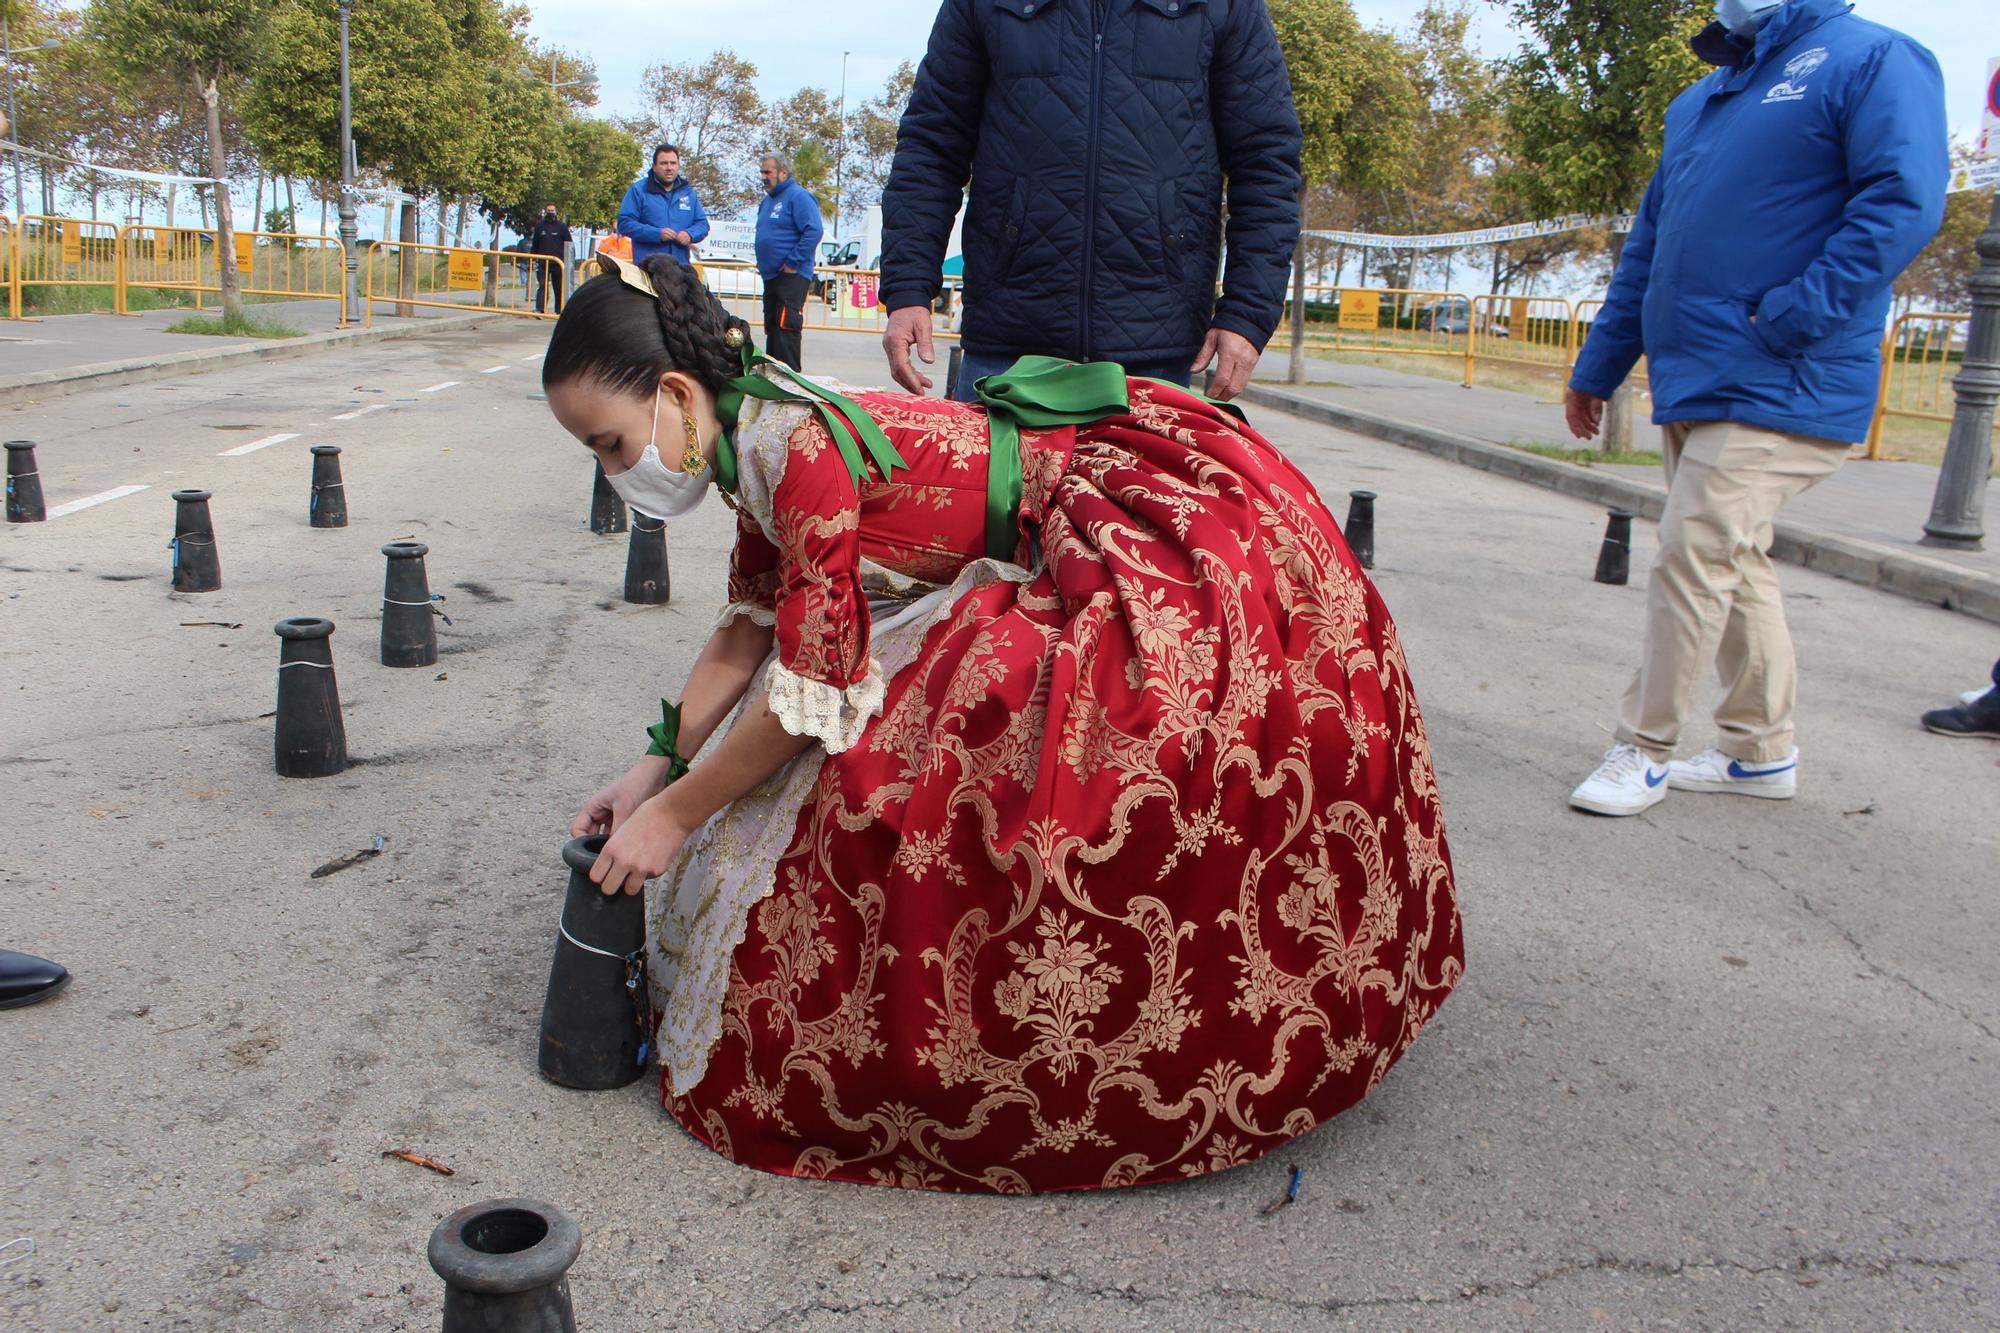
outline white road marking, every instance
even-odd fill
[[[55,519],[149,489],[149,485],[126,485],[111,490],[61,504],[49,509],[46,516],[50,519]]]
[[[537,352],[524,356],[519,359],[524,362],[534,361],[542,359],[545,354],[541,352]]]
[[[458,385],[460,381],[445,381],[419,390],[420,393],[428,394],[439,392]]]
[[[389,405],[377,403],[358,408],[348,412],[334,415],[331,419],[337,421],[350,420],[366,414],[385,409]]]
[[[223,451],[217,456],[222,457],[242,456],[298,437],[299,432],[274,434],[241,446]]]
[[[491,367],[485,369],[480,373],[489,375],[501,372],[510,368],[506,365],[502,364]]]

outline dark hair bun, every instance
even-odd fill
[[[655,254],[640,263],[656,289],[662,336],[673,364],[702,380],[713,391],[741,372],[741,354],[728,347],[723,336],[731,326],[742,328],[747,339],[748,325],[730,315],[701,280],[695,269],[664,254]]]

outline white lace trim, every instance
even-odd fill
[[[777,621],[776,611],[771,608],[755,603],[736,602],[725,606],[716,622],[715,627],[719,629],[727,626],[739,616],[749,616],[754,623],[769,628],[775,628]]]
[[[879,661],[871,657],[865,679],[842,689],[793,672],[774,659],[764,676],[770,708],[791,735],[818,738],[829,754],[839,754],[857,743],[871,719],[881,712],[886,694],[886,684]]]

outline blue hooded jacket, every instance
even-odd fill
[[[1571,375],[1573,388],[1607,399],[1645,353],[1656,423],[1725,420],[1849,443],[1865,439],[1875,399],[1892,282],[1939,230],[1950,168],[1940,68],[1927,50],[1901,33],[1851,15],[1847,0],[1791,0],[1759,31],[1753,47],[1712,27],[1697,40],[1696,51],[1721,67],[1679,95],[1668,109],[1661,163],[1647,190],[1604,304]]]
[[[788,178],[763,197],[758,203],[754,247],[756,263],[761,276],[767,279],[776,277],[784,264],[790,263],[798,274],[811,279],[824,227],[816,200],[795,178]]]
[[[1278,323],[1299,226],[1300,134],[1285,63],[1264,0],[943,0],[903,118],[883,203],[882,301],[887,308],[928,304],[937,296],[954,216],[963,202],[966,351],[991,356],[1037,353],[1138,364],[1193,357],[1211,327],[1230,330],[1261,349]],[[1215,284],[1225,239],[1228,257],[1220,299]]]
[[[691,183],[678,176],[671,187],[662,187],[650,170],[628,189],[621,204],[617,224],[618,233],[632,239],[634,263],[664,252],[685,265],[691,262],[690,248],[666,237],[685,230],[695,244],[707,238],[710,228],[707,215]]]

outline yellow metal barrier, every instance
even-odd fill
[[[28,288],[97,285],[110,286],[115,309],[122,293],[121,258],[117,243],[118,226],[114,223],[39,215],[23,215],[13,233],[9,305],[10,318],[20,318],[24,293]]]
[[[10,218],[0,213],[0,288],[6,291],[6,318],[17,319],[21,317],[19,288],[16,281],[17,267],[14,229]]]
[[[815,271],[812,291],[806,302],[802,328],[809,331],[882,332],[886,327],[888,311],[879,304],[880,271],[842,268]],[[705,261],[695,266],[706,285],[729,310],[761,330],[763,319],[763,281],[754,266],[733,261]],[[959,335],[949,329],[949,319],[941,315],[934,317],[934,326],[942,320],[946,327],[933,327],[933,337],[943,342],[957,339]]]
[[[1464,294],[1424,289],[1374,289],[1308,284],[1304,289],[1304,342],[1307,353],[1317,350],[1464,357],[1471,326],[1472,301]],[[1288,287],[1286,303],[1277,331],[1284,341],[1273,346],[1289,348],[1292,290]]]
[[[1484,295],[1473,298],[1466,341],[1464,383],[1469,388],[1474,383],[1476,362],[1482,360],[1506,362],[1554,372],[1559,384],[1575,361],[1577,332],[1576,311],[1564,298]]]
[[[567,292],[568,268],[560,257],[409,242],[377,241],[367,244],[361,272],[364,325],[372,326],[373,307],[380,302],[398,307],[397,314],[409,313],[403,306],[510,314],[552,320],[557,317],[554,289],[547,293],[545,312],[533,309],[536,285],[562,283]]]
[[[1877,401],[1868,436],[1866,457],[1880,459],[1884,421],[1889,415],[1950,423],[1956,399],[1951,383],[1963,358],[1970,317],[1967,313],[1909,312],[1895,319],[1882,347],[1882,365]]]
[[[343,249],[336,237],[285,233],[237,232],[235,263],[245,295],[331,299],[343,299]],[[129,290],[135,287],[191,291],[199,309],[204,294],[221,295],[221,278],[216,231],[153,225],[130,225],[120,230],[118,243],[122,264],[121,310],[129,310]]]

